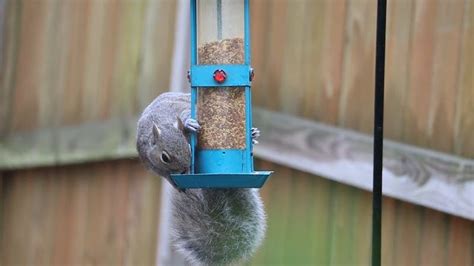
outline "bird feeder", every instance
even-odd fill
[[[252,123],[251,92],[251,82],[253,78],[253,70],[250,65],[249,0],[190,0],[191,42],[191,66],[188,78],[191,84],[191,116],[201,124],[201,131],[191,137],[192,160],[190,174],[176,174],[171,176],[176,185],[181,188],[261,188],[272,171],[254,171],[251,133]]]

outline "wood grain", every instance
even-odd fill
[[[343,77],[342,90],[340,100],[339,119],[338,124],[342,126],[367,133],[372,132],[373,124],[373,89],[375,53],[375,26],[374,26],[376,6],[372,1],[360,0],[362,1],[352,1],[348,3],[346,31],[346,42],[344,56]]]
[[[472,265],[474,262],[474,223],[461,219],[457,217],[450,217],[449,229],[449,233],[446,246],[450,265]]]
[[[139,110],[143,109],[149,104],[151,100],[161,93],[175,88],[168,88],[170,82],[171,66],[173,50],[173,42],[164,40],[172,40],[174,36],[176,5],[176,1],[148,1],[144,13],[143,33],[140,54],[141,59],[139,63],[138,84],[136,99]],[[186,73],[182,73],[181,78],[185,78]],[[185,91],[187,88],[178,88]],[[159,28],[155,25],[161,25]]]
[[[429,0],[423,0],[419,1],[414,1],[414,19],[412,33],[412,37],[410,38],[412,50],[409,63],[410,73],[408,85],[408,92],[406,100],[406,104],[404,134],[403,140],[408,143],[415,144],[421,146],[428,146],[430,137],[429,122],[429,115],[433,97],[433,89],[432,91],[434,65],[433,58],[435,46],[436,17],[438,6],[435,1]]]
[[[293,117],[259,109],[254,113],[254,122],[264,133],[259,144],[255,150],[256,156],[296,169],[323,176],[327,178],[369,190],[372,185],[372,139],[368,136]],[[421,149],[385,140],[384,147],[384,194],[400,199],[471,219],[474,218],[473,213],[474,203],[472,182],[474,177],[472,170],[474,162],[473,160]]]
[[[176,5],[174,1],[154,0],[7,1],[6,6],[0,78],[0,206],[0,265],[71,265],[149,265],[154,264],[160,183],[133,160],[108,161],[119,158],[135,158],[134,137],[136,115],[158,94],[168,89]],[[386,141],[384,194],[398,199],[384,198],[383,265],[473,265],[474,223],[456,216],[473,219],[474,141],[472,135],[474,128],[474,81],[472,73],[474,59],[474,4],[472,0],[411,0],[390,2],[387,44],[386,137],[425,149]],[[368,234],[370,197],[368,193],[332,181],[327,178],[370,190],[371,162],[371,137],[290,117],[281,118],[281,114],[256,111],[256,122],[264,134],[255,155],[277,163],[261,162],[260,167],[278,171],[262,191],[269,214],[268,237],[252,264],[328,264],[337,262],[364,265],[369,261]],[[252,1],[252,46],[256,78],[253,89],[256,104],[270,109],[371,133],[375,5],[372,1],[325,0],[273,1]],[[397,199],[441,210],[451,215],[401,202]],[[435,152],[431,149],[458,155],[465,158]]]
[[[432,91],[433,93],[430,108],[430,114],[428,118],[429,125],[429,135],[431,139],[430,147],[445,152],[454,152],[454,140],[455,114],[457,102],[458,84],[460,68],[462,41],[463,28],[464,0],[452,0],[450,1],[439,1],[438,5],[437,22],[435,36],[435,49],[433,61],[434,67],[432,75],[433,79]]]
[[[12,66],[16,68],[11,73],[15,79],[10,85],[13,86],[12,91],[12,110],[9,116],[11,116],[11,131],[22,130],[29,130],[33,129],[37,126],[38,100],[38,86],[41,77],[37,67],[44,60],[41,53],[46,36],[45,32],[47,29],[45,22],[47,12],[46,6],[36,1],[27,1],[21,5],[21,22],[20,22],[18,46],[16,61]],[[17,25],[9,25],[14,28]]]
[[[448,236],[448,227],[449,217],[445,214],[428,209],[423,209],[423,223],[420,228],[421,232],[420,240],[423,245],[421,245],[419,264],[424,265],[449,265],[449,259],[447,250]]]
[[[471,135],[474,130],[474,75],[472,74],[474,67],[474,4],[472,0],[466,0],[464,10],[464,21],[462,41],[462,48],[460,66],[460,75],[458,83],[458,95],[456,115],[455,136],[455,150],[457,154],[470,158],[474,158],[474,140]]]
[[[311,117],[319,121],[333,124],[337,123],[339,115],[339,101],[342,89],[343,61],[345,53],[345,26],[347,18],[347,9],[348,1],[339,0],[335,1],[326,1],[325,12],[320,16],[324,16],[324,22],[319,22],[324,25],[321,35],[322,48],[320,52],[321,60],[320,65],[317,70],[321,73],[321,80],[318,81],[309,89],[317,91],[317,96],[314,100],[313,107],[316,111]],[[318,75],[311,66],[311,73],[307,74],[309,78],[313,78],[313,74]],[[314,34],[320,34],[318,31]]]
[[[366,135],[257,108],[254,114],[254,123],[264,132],[259,144],[255,149],[256,156],[297,169],[369,190],[371,189],[371,178],[372,155],[371,138]],[[390,141],[386,141],[384,159],[385,194],[404,200],[453,214],[472,219],[472,209],[474,205],[472,195],[472,181],[474,177],[474,162],[470,159],[453,156]],[[76,127],[66,127],[59,129],[56,136],[59,140],[58,146],[51,154],[49,130],[42,130],[32,133],[18,134],[1,142],[4,148],[0,152],[0,168],[15,169],[42,165],[63,164],[132,157],[136,157],[134,132],[137,118],[125,122],[114,120],[100,123],[89,123]]]
[[[0,69],[0,116],[0,137],[6,136],[11,130],[12,111],[13,105],[13,89],[15,85],[15,78],[16,65],[18,58],[19,40],[20,35],[21,19],[19,6],[19,2],[14,2],[8,1],[7,3],[3,3],[4,13],[9,15],[2,18],[3,22],[2,37]]]
[[[422,248],[424,243],[421,242],[422,211],[421,207],[402,202],[398,202],[397,207],[396,220],[397,228],[396,226],[395,246],[392,251],[394,254],[394,260],[393,265],[404,265],[408,266],[415,265],[420,265],[420,259]]]
[[[387,35],[386,42],[386,70],[385,97],[384,126],[385,137],[392,139],[402,139],[403,136],[405,113],[407,109],[407,94],[410,71],[410,65],[408,64],[412,51],[410,43],[411,33],[414,22],[414,1],[388,1]]]
[[[1,265],[30,265],[34,264],[47,265],[151,265],[154,261],[154,256],[157,215],[156,210],[159,203],[159,184],[154,177],[145,172],[141,164],[137,161],[124,160],[113,162],[73,166],[62,168],[46,168],[15,172],[4,176],[3,212],[0,243],[2,250]]]
[[[255,102],[268,108],[275,109],[280,107],[279,99],[284,67],[284,61],[283,52],[288,41],[289,27],[286,22],[292,14],[288,12],[288,2],[279,0],[275,1],[264,0],[266,1],[253,1],[263,5],[261,11],[253,17],[251,23],[256,22],[257,26],[261,13],[263,26],[256,27],[252,25],[252,37],[262,35],[254,40],[252,45],[256,45],[261,48],[252,52],[252,63],[256,69],[255,82],[251,89],[255,92]],[[262,44],[257,44],[260,39]],[[272,97],[267,96],[272,95]]]

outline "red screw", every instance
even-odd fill
[[[226,79],[226,74],[224,70],[221,70],[219,69],[215,71],[213,75],[213,79],[218,83],[220,84],[224,82]]]

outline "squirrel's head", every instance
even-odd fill
[[[171,126],[165,126],[164,128],[160,128],[157,124],[153,124],[151,135],[151,148],[148,154],[148,158],[152,163],[153,166],[161,170],[161,174],[167,177],[171,174],[185,173],[189,170],[191,158],[191,150],[184,131],[184,127],[182,121],[178,118],[175,124]]]

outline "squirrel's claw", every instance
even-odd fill
[[[201,127],[198,122],[197,120],[190,118],[186,119],[186,120],[184,124],[185,129],[190,132],[195,133],[199,133],[201,129]]]
[[[257,140],[260,136],[260,130],[257,128],[252,128],[251,131],[252,143],[254,144],[258,144],[258,140]]]

